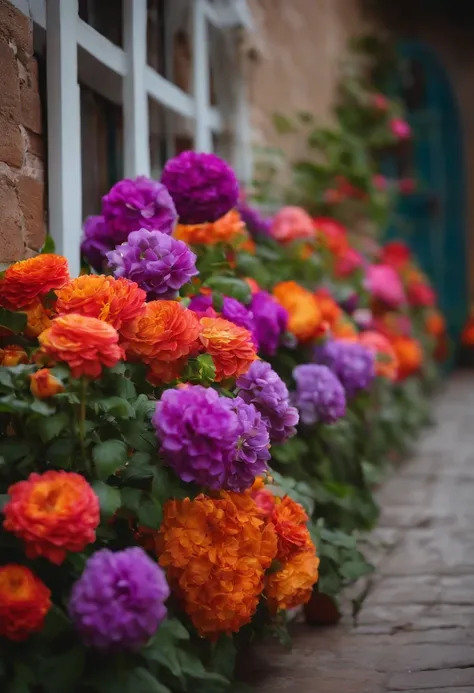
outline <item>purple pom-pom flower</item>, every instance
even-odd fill
[[[254,333],[254,325],[252,312],[238,300],[232,297],[223,297],[221,314],[223,318]],[[203,315],[209,314],[209,309],[213,309],[213,301],[211,295],[200,294],[193,297],[190,302],[188,308],[197,313]]]
[[[240,214],[241,218],[250,234],[255,237],[269,237],[272,223],[272,219],[264,218],[256,208],[250,206],[243,202],[239,202],[237,208]]]
[[[330,340],[315,349],[314,355],[317,362],[328,366],[338,378],[345,390],[347,398],[351,398],[360,391],[368,388],[375,376],[375,358],[372,352],[358,343],[341,340]]]
[[[84,223],[84,235],[81,244],[81,251],[90,266],[98,272],[103,272],[106,261],[106,256],[107,252],[113,249],[118,241],[114,237],[103,216],[89,216]]]
[[[186,151],[166,162],[160,181],[166,186],[174,201],[181,224],[198,224],[215,221],[219,219],[236,206],[239,194],[239,185],[233,169],[224,161],[214,154]]]
[[[344,388],[336,376],[327,366],[314,364],[302,364],[293,369],[293,376],[297,386],[294,401],[299,411],[301,421],[306,424],[313,424],[320,421],[329,424],[333,423],[344,416],[346,409],[346,400]]]
[[[120,181],[113,186],[107,195],[102,198],[102,212],[106,221],[118,243],[126,241],[129,233],[144,228],[150,230],[157,230],[167,234],[171,234],[177,220],[177,214],[173,200],[165,186],[161,183],[140,175],[135,179],[125,179]]]
[[[163,570],[140,547],[132,547],[114,553],[106,548],[96,552],[87,561],[86,566],[81,576],[73,586],[68,608],[70,617],[86,645],[103,650],[135,650],[143,646],[155,632],[167,613],[165,602],[169,595],[169,589]]]
[[[259,291],[253,295],[250,306],[253,316],[253,332],[260,350],[265,354],[269,356],[274,355],[279,345],[281,337],[287,328],[288,318],[288,313],[270,294],[264,291]]]
[[[229,468],[225,484],[225,488],[238,492],[241,492],[251,487],[256,477],[262,475],[267,469],[267,462],[271,456],[269,450],[270,442],[268,429],[261,415],[254,406],[237,397],[232,401],[232,407],[236,414],[239,422],[239,432],[236,451]]]
[[[279,443],[283,442],[294,435],[299,418],[297,409],[291,405],[289,393],[285,384],[269,364],[263,361],[258,360],[253,362],[246,374],[239,377],[237,383],[239,390],[239,395],[245,402],[253,404],[261,414],[268,428],[271,441]]]
[[[108,261],[116,278],[123,277],[135,282],[147,293],[149,299],[169,298],[175,296],[177,291],[193,277],[198,274],[195,264],[197,257],[184,242],[175,239],[157,230],[141,229],[130,233],[126,242],[107,254]]]

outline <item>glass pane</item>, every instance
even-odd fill
[[[192,87],[192,57],[190,24],[191,18],[191,5],[189,0],[185,2],[176,0],[147,0],[147,61],[148,65],[186,92],[191,93]]]
[[[92,26],[97,31],[113,43],[123,48],[123,37],[122,0],[79,0],[79,17]]]
[[[102,196],[107,193],[111,186],[123,177],[123,121],[122,108],[106,99],[85,86],[80,85],[81,114],[81,146],[82,168],[83,206],[83,217],[100,213]]]
[[[149,97],[149,121],[151,178],[159,178],[167,159],[188,149],[194,149],[194,119],[184,117],[172,112]]]

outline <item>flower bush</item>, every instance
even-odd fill
[[[317,595],[331,599],[336,616],[340,590],[372,569],[361,553],[360,534],[374,525],[378,514],[371,490],[391,460],[404,452],[428,418],[427,401],[446,328],[432,289],[407,247],[400,243],[380,247],[373,239],[356,244],[342,221],[328,216],[328,209],[285,207],[271,219],[264,219],[248,200],[240,201],[234,172],[215,156],[187,152],[167,163],[160,183],[143,178],[118,182],[104,198],[101,217],[86,222],[82,250],[90,271],[70,279],[65,258],[49,253],[11,265],[0,278],[0,422],[1,448],[0,683],[6,690],[104,692],[125,688],[175,693],[229,690],[237,649],[268,632],[284,638],[289,611],[305,606],[314,614]],[[369,102],[391,137],[410,137],[380,93]],[[332,192],[364,200],[355,182],[344,178]]]

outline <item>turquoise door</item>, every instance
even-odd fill
[[[457,341],[467,315],[467,261],[465,195],[465,175],[461,126],[456,102],[447,76],[437,57],[430,48],[418,43],[403,43],[398,47],[403,66],[400,92],[407,108],[408,117],[414,136],[410,142],[401,142],[392,165],[396,170],[392,172],[399,178],[415,178],[418,184],[416,192],[401,197],[388,237],[403,237],[416,255],[423,269],[430,278],[438,294],[440,306],[446,317],[450,336]]]

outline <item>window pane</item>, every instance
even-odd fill
[[[106,194],[112,185],[123,177],[123,125],[122,108],[106,99],[87,87],[80,85],[81,108],[81,146],[82,168],[83,206],[83,217],[100,213],[102,196]]]
[[[122,0],[79,0],[79,17],[112,42],[118,46],[123,47],[123,37]],[[141,0],[134,0],[140,2]]]
[[[149,97],[149,119],[151,178],[159,178],[167,159],[188,149],[194,149],[194,125],[192,119],[184,117],[172,112]]]
[[[186,92],[191,93],[192,87],[192,56],[190,22],[191,18],[191,0],[147,0],[147,59],[148,65]]]

